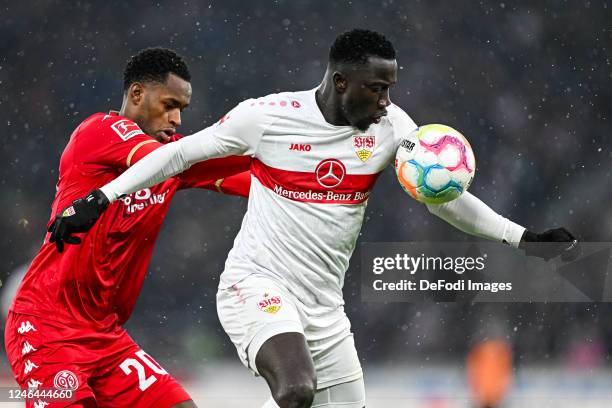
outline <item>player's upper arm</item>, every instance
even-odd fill
[[[396,105],[392,104],[388,109],[389,113],[389,117],[392,123],[394,136],[395,144],[398,148],[403,139],[405,139],[412,131],[418,127],[416,123],[412,119],[405,111]]]
[[[245,172],[249,173],[251,158],[243,156],[230,156],[228,157],[213,159],[197,163],[187,170],[176,177],[181,181],[181,188],[205,188],[220,192],[225,192],[220,188],[223,181],[237,174]]]
[[[418,127],[408,114],[396,105],[392,104],[388,109],[388,116],[392,124],[393,130],[394,145],[396,149],[399,147],[403,140],[408,138],[412,131]],[[392,165],[394,164],[395,154],[393,154],[390,163]]]
[[[201,150],[197,153],[200,157],[187,157],[188,160],[193,162],[211,158],[222,157],[233,155],[240,155],[253,156],[266,129],[275,119],[255,100],[251,99],[242,102],[224,116],[215,124],[189,137],[199,139]]]
[[[251,175],[250,171],[244,171],[244,172],[230,176],[203,183],[198,187],[200,187],[215,191],[222,194],[231,195],[236,195],[244,197],[248,197],[251,183]]]

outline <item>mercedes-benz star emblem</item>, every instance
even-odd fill
[[[322,161],[318,164],[316,168],[315,173],[318,183],[322,186],[326,188],[333,188],[337,186],[341,183],[344,178],[345,174],[345,168],[344,164],[340,161],[336,159],[327,159]]]

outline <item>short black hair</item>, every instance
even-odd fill
[[[183,58],[174,51],[170,49],[159,47],[147,48],[142,50],[128,60],[124,72],[123,81],[124,91],[128,89],[133,82],[154,82],[165,83],[169,73],[174,74],[186,81],[190,83],[191,77],[189,69]]]
[[[353,63],[362,64],[367,62],[368,57],[374,56],[386,59],[395,59],[396,52],[391,42],[382,34],[374,31],[363,29],[353,29],[339,35],[335,40],[330,49],[329,56],[330,63]]]

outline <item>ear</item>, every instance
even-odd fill
[[[336,70],[333,74],[333,80],[335,88],[338,93],[343,93],[346,91],[347,85],[347,80],[345,76],[341,73],[337,71]]]
[[[142,83],[138,82],[133,82],[130,86],[127,91],[127,95],[128,99],[131,103],[135,105],[139,105],[142,101],[144,96],[144,87]]]

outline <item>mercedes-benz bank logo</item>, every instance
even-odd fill
[[[316,168],[315,173],[318,183],[322,186],[326,188],[333,188],[337,186],[341,183],[345,176],[346,170],[344,164],[340,161],[336,159],[327,159],[322,161],[318,164]]]

